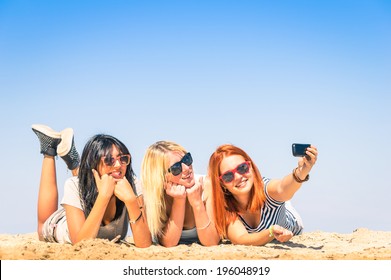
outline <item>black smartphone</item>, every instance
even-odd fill
[[[312,145],[310,144],[305,144],[293,143],[292,146],[292,152],[293,156],[297,157],[301,157],[306,156],[306,149]]]

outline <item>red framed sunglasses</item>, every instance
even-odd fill
[[[239,173],[241,175],[247,174],[248,173],[250,169],[251,163],[250,161],[245,161],[237,166],[235,169],[229,170],[224,173],[219,177],[221,181],[225,183],[229,183],[233,181],[235,177],[235,173]]]

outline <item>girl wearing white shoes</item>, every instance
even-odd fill
[[[112,240],[120,236],[120,240],[126,238],[128,226],[130,224],[135,245],[139,247],[146,247],[151,245],[151,236],[144,215],[142,197],[138,197],[136,191],[136,178],[131,165],[131,156],[126,146],[116,138],[106,134],[98,134],[90,138],[84,148],[81,159],[75,147],[72,128],[67,128],[60,132],[56,132],[49,127],[42,125],[33,125],[32,129],[40,141],[41,152],[44,156],[42,168],[38,200],[38,234],[40,239],[48,242],[69,243],[74,244],[82,240],[94,238],[100,238]],[[74,176],[68,179],[65,184],[63,197],[61,203],[62,207],[58,208],[58,190],[56,180],[55,156],[58,155],[63,159]]]

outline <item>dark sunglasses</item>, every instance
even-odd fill
[[[245,161],[237,166],[235,169],[226,171],[226,172],[219,177],[224,183],[229,183],[233,181],[235,177],[235,173],[240,173],[238,174],[243,175],[248,173],[250,168],[250,161]]]
[[[175,177],[176,176],[182,173],[182,163],[183,163],[188,166],[190,166],[193,162],[193,161],[192,157],[190,153],[186,153],[179,162],[174,163],[168,170],[168,172],[172,173]]]
[[[107,166],[112,167],[116,164],[116,163],[118,160],[121,165],[129,165],[130,161],[130,155],[126,154],[128,155],[121,155],[116,157],[112,157],[111,155],[103,157],[103,161]]]

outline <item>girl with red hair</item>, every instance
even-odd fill
[[[316,147],[311,145],[306,151],[306,156],[300,158],[297,167],[289,174],[281,179],[271,179],[263,178],[256,165],[245,151],[233,145],[226,144],[217,148],[210,158],[208,173],[212,187],[214,216],[216,229],[221,237],[229,239],[233,244],[252,245],[263,245],[275,239],[281,242],[286,242],[293,236],[302,233],[303,225],[300,216],[291,205],[289,201],[304,182],[309,179],[309,173],[316,161],[318,153]]]

